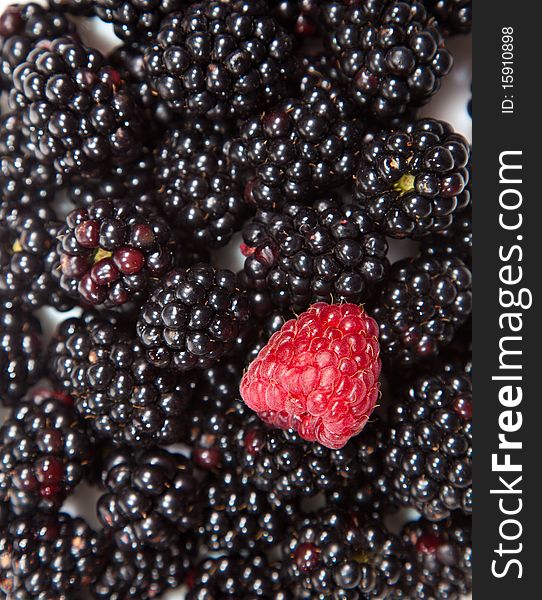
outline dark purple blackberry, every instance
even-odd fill
[[[76,37],[75,25],[51,5],[47,7],[34,2],[24,4],[15,4],[8,6],[0,17],[0,62],[2,85],[7,89],[12,88],[12,78],[14,69],[24,62],[32,49],[41,42],[48,41],[61,37],[70,36]]]
[[[257,111],[241,124],[239,137],[230,142],[227,149],[233,164],[246,173],[244,195],[247,202],[265,209],[279,207],[289,200],[304,201],[314,193],[321,193],[350,182],[355,170],[357,156],[363,141],[364,125],[357,115],[355,103],[347,96],[329,73],[324,59],[304,63],[304,73],[301,82],[301,98],[287,100],[264,111]]]
[[[50,348],[50,372],[75,399],[76,408],[100,436],[112,439],[116,442],[136,446],[155,444],[166,445],[180,441],[184,435],[185,423],[183,417],[192,394],[191,385],[187,378],[182,379],[169,370],[158,370],[146,362],[145,350],[131,331],[131,322],[128,327],[113,314],[98,314],[90,311],[77,318],[68,319],[61,324]]]
[[[181,454],[155,448],[135,451],[130,448],[122,448],[110,452],[103,467],[102,482],[106,493],[98,500],[97,510],[100,521],[107,531],[111,532],[117,545],[121,550],[136,551],[147,547],[164,550],[177,543],[180,534],[196,528],[200,521],[199,511],[201,502],[198,491],[200,487],[192,463]]]
[[[472,387],[470,375],[459,370],[440,370],[418,378],[408,385],[402,385],[398,391],[399,399],[390,407],[389,428],[384,435],[386,441],[383,451],[386,476],[389,482],[389,490],[398,504],[415,508],[431,521],[446,519],[453,510],[459,509],[467,513],[472,512]]]
[[[208,367],[219,360],[233,348],[240,329],[250,317],[249,303],[246,293],[239,287],[236,275],[230,271],[213,268],[209,265],[201,263],[187,269],[176,269],[166,276],[156,288],[150,298],[142,307],[137,325],[137,332],[142,344],[147,350],[147,360],[156,367],[169,367],[181,371],[189,370],[195,367]]]
[[[410,586],[405,585],[407,598],[431,598],[457,600],[466,596],[472,592],[472,521],[470,517],[455,513],[447,520],[437,523],[430,522],[422,518],[406,525],[401,535],[409,557],[409,562],[405,568],[405,579],[410,579]]]
[[[13,73],[14,88],[10,94],[10,105],[13,110],[21,110],[26,135],[32,144],[37,158],[42,162],[53,164],[58,172],[73,174],[81,173],[87,175],[110,164],[129,162],[137,157],[140,151],[143,126],[140,111],[119,72],[109,66],[99,52],[67,38],[60,38],[42,47],[36,47]]]
[[[293,39],[270,14],[267,0],[217,0],[192,3],[180,12],[172,14],[162,22],[155,43],[146,50],[145,59],[148,75],[155,90],[174,112],[225,117],[232,115],[250,115],[261,111],[263,106],[289,96],[297,73],[297,65],[293,50]]]
[[[327,45],[337,58],[340,71],[360,105],[369,114],[381,120],[386,120],[405,112],[409,107],[423,105],[439,90],[442,78],[450,71],[453,63],[452,56],[445,47],[442,36],[436,24],[430,19],[422,3],[411,0],[407,1],[370,0],[365,2],[326,1],[322,3],[321,12]]]
[[[236,231],[240,230],[247,211],[243,198],[241,187],[231,176],[227,157],[222,150],[223,138],[212,130],[212,126],[203,120],[189,120],[183,127],[169,129],[155,151],[156,170],[155,174],[158,191],[158,199],[169,219],[179,230],[181,236],[203,247],[216,249],[226,245]]]
[[[213,558],[203,559],[193,574],[187,595],[185,600],[229,600],[255,600],[259,598],[278,600],[291,600],[292,596],[282,589],[278,565],[269,563],[264,554],[253,553],[246,556],[239,554],[234,554]]]
[[[471,273],[460,259],[453,257],[442,259],[422,256],[417,258],[403,259],[392,266],[388,281],[380,291],[369,310],[370,315],[376,320],[380,328],[380,350],[383,361],[397,365],[410,366],[425,359],[434,358],[447,345],[451,342],[457,329],[467,320],[472,310]]]
[[[470,146],[463,136],[456,134],[448,123],[431,119],[422,119],[410,125],[403,131],[379,131],[364,146],[359,162],[355,178],[355,196],[366,209],[383,233],[396,238],[417,237],[444,230],[452,224],[454,216],[470,204],[469,177]]]
[[[0,533],[0,590],[9,598],[25,600],[40,599],[70,600],[75,598],[97,578],[104,559],[103,544],[98,535],[80,518],[75,518],[65,513],[46,515],[39,513],[13,519]]]
[[[0,305],[0,374],[0,403],[8,406],[15,404],[25,393],[30,386],[37,382],[42,373],[43,361],[41,342],[41,324],[35,316],[9,301]]]
[[[292,32],[298,37],[307,37],[316,35],[320,31],[318,8],[318,4],[317,0],[270,0],[272,10],[275,17],[286,30]]]
[[[368,299],[377,285],[383,282],[390,266],[386,257],[388,246],[384,236],[375,231],[375,226],[363,208],[343,204],[335,199],[317,200],[311,208],[294,203],[286,204],[280,212],[261,210],[245,226],[243,232],[244,242],[243,251],[246,257],[243,279],[248,289],[267,293],[274,305],[298,311],[306,310],[313,302],[338,302],[343,300],[357,304]]]
[[[131,41],[146,41],[153,42],[156,38],[161,23],[168,14],[181,10],[189,3],[185,0],[93,0],[96,15],[105,22],[112,23],[116,35],[121,39]]]
[[[152,285],[173,266],[174,243],[170,229],[165,219],[148,205],[131,202],[127,200],[97,200],[87,208],[76,209],[69,213],[64,226],[59,233],[58,252],[61,275],[60,285],[71,297],[80,297],[85,303],[95,305],[118,306],[133,300],[139,300]]]
[[[192,567],[194,551],[193,545],[188,538],[183,537],[166,548],[159,550],[147,548],[133,552],[123,550],[114,546],[111,554],[107,554],[107,565],[91,588],[92,597],[98,600],[151,600],[160,596],[169,589],[178,587],[185,581],[187,574]]]
[[[381,597],[400,580],[405,553],[399,540],[375,521],[348,511],[325,509],[309,515],[291,529],[285,537],[283,554],[284,580],[288,588],[292,590],[295,598],[317,600],[333,598],[348,598],[352,600],[363,600],[373,597]]]
[[[428,10],[436,19],[442,31],[449,35],[456,34],[467,34],[471,32],[472,28],[472,0],[424,0],[424,3]]]
[[[31,206],[44,202],[50,202],[62,183],[62,178],[52,166],[41,163],[33,156],[32,147],[24,137],[22,130],[23,125],[21,115],[17,113],[11,113],[2,117],[0,121],[0,191],[3,202],[13,202],[20,206]]]
[[[49,4],[51,8],[59,12],[80,16],[92,16],[94,13],[94,0],[49,0]]]
[[[424,237],[421,244],[422,250],[426,255],[439,258],[452,257],[458,257],[470,268],[472,268],[472,207],[470,206],[454,216],[453,223],[443,231]]]
[[[56,249],[57,238],[61,225],[51,207],[36,204],[29,207],[6,202],[0,206],[0,298],[4,301],[10,301],[31,310],[50,305],[61,312],[73,307],[74,303],[59,287],[60,273],[54,268],[57,261]]]
[[[45,389],[35,389],[30,396],[18,403],[0,429],[0,502],[7,502],[13,514],[21,514],[36,511],[57,511],[84,476],[88,465],[92,459],[91,440],[73,406],[73,400],[65,394]]]

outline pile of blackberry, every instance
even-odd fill
[[[420,110],[439,90],[454,61],[446,45],[450,36],[471,31],[471,0],[43,0],[0,10],[0,454],[0,596],[13,600],[158,600],[179,587],[187,600],[429,600],[456,600],[471,592],[472,432],[472,247],[471,144],[448,124]],[[338,450],[313,442],[322,410],[329,405],[330,429],[346,432],[345,402],[358,409],[358,396],[378,387],[382,392],[363,430]],[[332,323],[329,311],[311,312],[290,342],[269,352],[270,338],[316,303],[353,303]],[[242,400],[253,361],[264,356],[258,367],[272,384],[255,389],[265,410],[255,412]],[[104,21],[119,39],[115,49],[104,53],[88,44],[91,19]],[[358,348],[359,307],[378,323],[379,338]],[[352,381],[352,356],[357,364],[383,364],[360,382]],[[82,497],[95,522],[77,516]],[[273,427],[263,422],[267,409],[277,415]],[[324,384],[314,393],[314,375]]]

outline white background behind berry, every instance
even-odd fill
[[[467,104],[471,96],[472,60],[472,36],[456,36],[449,41],[448,45],[454,57],[454,69],[443,81],[442,88],[432,101],[423,109],[422,114],[447,121],[460,133],[472,141],[472,122],[467,111]],[[78,24],[78,31],[85,43],[100,50],[106,54],[115,46],[121,44],[114,34],[112,27],[97,19],[85,19],[73,18]],[[78,489],[76,494],[66,502],[64,509],[73,514],[83,515],[92,526],[99,527],[95,513],[96,491],[82,484]],[[78,309],[62,314],[48,307],[37,312],[44,329],[44,348],[57,324],[70,316],[78,314]],[[242,266],[243,257],[238,250],[240,238],[236,235],[227,249],[220,252],[219,266],[227,267],[238,271]],[[390,259],[393,263],[407,254],[415,252],[415,243],[410,247],[403,242],[399,244],[390,239]],[[175,590],[163,596],[164,600],[181,600],[185,597],[183,591]],[[9,4],[17,0],[0,0],[0,15]],[[0,408],[0,422],[4,417],[5,411]],[[26,4],[29,0],[19,0],[19,4]],[[42,4],[39,0],[33,0]]]

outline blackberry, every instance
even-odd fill
[[[423,0],[429,11],[436,19],[442,31],[449,35],[454,34],[467,34],[471,32],[472,28],[472,0]]]
[[[96,15],[105,22],[112,23],[116,36],[123,40],[134,41],[145,41],[154,42],[163,19],[172,12],[182,10],[187,3],[185,0],[93,0]]]
[[[233,163],[246,172],[244,194],[248,203],[267,209],[280,206],[289,200],[304,201],[314,193],[321,193],[350,182],[355,170],[356,158],[362,143],[365,126],[357,116],[355,103],[344,93],[328,72],[325,59],[304,63],[304,75],[301,81],[301,98],[287,100],[264,111],[259,111],[241,124],[239,137],[228,144],[228,152]]]
[[[62,177],[50,166],[40,162],[32,155],[32,146],[26,141],[22,132],[22,119],[20,113],[11,113],[2,117],[0,121],[0,191],[3,202],[13,202],[20,206],[30,206],[53,200],[55,193],[62,184]]]
[[[400,580],[405,553],[399,540],[380,526],[377,522],[352,513],[338,510],[324,509],[309,515],[288,532],[284,545],[283,563],[285,579],[296,598],[319,600],[330,598],[348,598],[352,600],[362,600],[372,597],[381,597]]]
[[[404,568],[411,582],[406,598],[444,598],[452,600],[458,600],[472,592],[472,519],[459,514],[454,514],[448,519],[438,523],[432,523],[422,518],[417,521],[406,524],[401,535],[411,561]]]
[[[133,300],[137,300],[163,275],[173,266],[173,240],[169,226],[159,214],[143,204],[136,204],[127,200],[97,200],[87,208],[76,209],[69,213],[64,226],[59,233],[58,251],[61,271],[60,285],[71,297],[80,297],[85,303],[93,305],[117,306]]]
[[[57,260],[56,251],[57,236],[61,227],[53,210],[47,206],[39,205],[17,207],[15,203],[5,203],[0,206],[0,297],[5,301],[11,301],[31,310],[47,305],[63,312],[73,307],[74,302],[59,289],[59,273],[54,267]]]
[[[421,243],[422,251],[427,255],[439,258],[452,257],[458,257],[472,270],[472,207],[468,206],[466,209],[455,215],[453,223],[443,231],[424,237]]]
[[[422,119],[410,125],[403,131],[379,131],[364,146],[355,177],[355,197],[366,209],[383,233],[396,238],[417,237],[444,230],[452,224],[454,216],[470,204],[470,193],[468,189],[469,175],[470,148],[468,142],[445,122],[429,119]]]
[[[66,36],[76,37],[75,25],[71,22],[52,5],[46,6],[33,2],[21,5],[15,4],[9,5],[0,17],[0,65],[2,85],[6,89],[11,89],[13,72],[16,68],[25,61],[30,51],[43,41],[47,41]]]
[[[13,74],[14,89],[10,92],[10,105],[13,110],[21,110],[25,133],[33,145],[36,157],[42,162],[53,164],[58,172],[65,174],[90,174],[111,163],[129,162],[138,156],[142,134],[142,121],[140,111],[119,72],[109,66],[99,52],[67,38],[60,38],[43,47],[36,47],[27,57],[26,61],[16,68]]]
[[[278,566],[269,562],[265,555],[258,553],[246,555],[234,554],[205,559],[200,562],[192,578],[193,583],[190,587],[185,600],[204,600],[217,599],[253,600],[260,598],[279,600],[291,600],[291,596],[285,591],[281,590]]]
[[[116,544],[121,550],[136,551],[149,547],[161,550],[166,550],[178,542],[180,533],[195,529],[199,522],[198,507],[199,497],[198,490],[199,486],[195,473],[190,461],[180,454],[156,448],[134,451],[130,448],[120,448],[109,453],[102,472],[102,483],[106,490],[104,495],[98,501],[97,509],[99,518],[106,530],[112,533]]]
[[[41,345],[41,324],[35,316],[9,301],[0,305],[0,371],[3,375],[0,379],[0,403],[8,406],[16,403],[25,393],[30,386],[37,382],[42,373],[43,361]]]
[[[96,579],[103,561],[103,543],[100,538],[82,518],[74,518],[67,514],[45,515],[38,512],[30,515],[13,519],[0,533],[0,590],[8,598],[21,598],[26,600],[48,598],[59,600],[73,600],[90,584]]]
[[[178,587],[183,583],[192,565],[194,550],[193,545],[189,539],[180,538],[178,542],[174,542],[164,549],[158,550],[151,548],[147,548],[133,552],[123,550],[115,546],[107,557],[107,565],[91,588],[92,597],[98,600],[150,600],[158,597],[169,589]]]
[[[320,301],[327,302],[345,301],[357,304],[368,299],[377,285],[381,284],[387,275],[389,264],[386,257],[388,246],[384,236],[375,231],[375,226],[363,208],[344,204],[332,198],[316,201],[311,208],[294,203],[287,203],[281,211],[261,210],[243,228],[245,262],[243,278],[248,288],[268,293],[274,305],[298,311],[306,310],[310,304]]]
[[[66,497],[72,493],[76,485],[81,481],[92,458],[91,442],[82,422],[74,410],[70,396],[45,389],[36,389],[30,396],[18,403],[0,429],[0,501],[8,502],[12,513],[21,514],[36,511],[57,511]]]
[[[188,121],[182,128],[170,128],[155,150],[156,173],[156,184],[159,189],[158,200],[171,221],[180,231],[180,235],[203,247],[216,249],[226,245],[230,240],[233,233],[240,230],[246,213],[242,192],[239,185],[232,179],[227,158],[221,149],[223,137],[215,134],[210,126],[202,120]]]
[[[442,259],[422,256],[416,258],[404,259],[394,264],[387,282],[376,297],[369,314],[376,320],[380,328],[380,350],[383,361],[403,366],[410,366],[422,360],[435,357],[445,346],[451,342],[457,329],[467,320],[472,310],[471,273],[460,259],[453,257]]]
[[[409,108],[425,104],[440,88],[441,80],[451,69],[453,62],[452,57],[446,48],[437,25],[428,15],[422,3],[413,0],[403,1],[371,0],[367,2],[343,2],[339,0],[322,2],[321,12],[327,45],[337,58],[339,69],[360,106],[370,115],[383,121],[401,114]]]
[[[316,35],[319,31],[318,10],[318,4],[316,0],[271,0],[270,3],[275,17],[284,28],[299,37],[307,37]]]
[[[92,16],[94,13],[94,0],[49,0],[49,4],[52,9],[64,13],[80,16]]]
[[[236,275],[232,271],[216,269],[206,264],[201,263],[187,269],[174,270],[163,279],[141,310],[137,326],[137,332],[142,344],[147,350],[147,360],[156,367],[169,367],[182,371],[198,367],[209,367],[229,352],[234,344],[240,328],[250,317],[248,299],[244,290],[239,288]]]
[[[146,361],[144,349],[126,324],[114,314],[97,314],[88,310],[79,318],[68,319],[61,324],[50,348],[50,372],[75,399],[76,408],[100,436],[135,446],[143,446],[155,443],[165,445],[177,442],[183,438],[185,426],[183,416],[192,393],[191,382],[168,370],[157,370]]]
[[[261,111],[262,107],[289,95],[297,72],[297,65],[293,50],[293,38],[271,17],[267,0],[218,0],[192,3],[181,12],[173,13],[162,22],[156,40],[145,52],[146,69],[153,88],[175,113],[207,115],[224,118],[233,115],[249,115]]]
[[[399,390],[399,400],[390,407],[389,429],[386,435],[386,444],[383,450],[386,476],[389,480],[389,490],[398,504],[414,507],[430,520],[435,521],[447,518],[453,510],[460,509],[467,513],[472,512],[472,388],[470,374],[457,370],[441,370],[431,375],[419,377]]]

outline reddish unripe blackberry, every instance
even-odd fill
[[[117,164],[134,160],[140,152],[142,133],[142,122],[140,110],[118,71],[109,66],[99,52],[67,38],[60,38],[51,42],[34,48],[23,63],[14,71],[13,78],[14,89],[10,92],[10,105],[13,110],[21,110],[25,134],[30,141],[35,155],[41,162],[53,164],[58,172],[65,174],[90,174],[111,163]]]
[[[431,119],[422,119],[409,125],[403,130],[383,130],[374,134],[364,145],[360,158],[355,178],[355,195],[382,232],[396,238],[410,237],[415,238],[450,228],[455,216],[471,204],[469,187],[470,146],[464,137],[454,132],[451,126],[444,122]]]
[[[7,502],[13,514],[21,514],[34,511],[57,511],[66,497],[72,493],[76,485],[81,481],[92,458],[91,438],[85,430],[83,422],[73,408],[73,400],[63,393],[45,389],[35,389],[31,394],[20,402],[12,411],[0,429],[0,502]]]
[[[127,200],[97,200],[87,208],[76,209],[68,214],[65,225],[59,234],[58,252],[61,274],[60,285],[71,297],[80,297],[85,303],[93,305],[117,306],[139,298],[150,288],[152,284],[173,266],[173,241],[170,228],[162,217],[144,204],[135,204]]]

